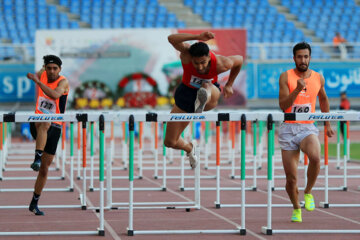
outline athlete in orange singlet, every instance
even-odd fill
[[[320,170],[320,145],[318,137],[318,129],[314,126],[313,121],[287,121],[281,124],[279,131],[279,141],[281,149],[283,164],[286,176],[286,190],[292,203],[294,208],[291,221],[296,222],[302,222],[301,210],[298,198],[297,175],[297,169],[299,161],[300,150],[309,157],[309,165],[307,173],[307,184],[304,191],[305,209],[309,211],[313,211],[315,207],[314,199],[311,193],[311,191],[315,183]],[[325,81],[322,75],[308,68],[310,63],[311,55],[311,48],[309,44],[303,42],[295,45],[293,49],[293,58],[295,62],[296,68],[282,73],[279,80],[279,102],[280,108],[285,112],[290,113],[311,113],[315,112],[316,99],[319,97],[320,108],[322,112],[329,112],[329,102],[324,87]],[[326,122],[327,128],[326,134],[331,137],[334,133],[329,122]]]
[[[38,88],[38,91],[35,114],[57,114],[64,113],[69,91],[69,84],[67,79],[59,74],[61,70],[62,62],[59,57],[52,55],[44,56],[44,68],[35,74],[30,73],[26,74],[28,78],[34,81]],[[33,197],[29,207],[29,210],[37,215],[44,215],[44,213],[38,209],[38,202],[41,193],[46,183],[48,171],[50,165],[54,158],[57,146],[57,144],[61,134],[61,122],[31,122],[30,127],[31,133],[36,142],[35,158],[30,167],[35,171],[39,171],[34,189]]]

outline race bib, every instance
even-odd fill
[[[213,79],[202,79],[198,77],[192,75],[190,81],[190,85],[191,85],[196,88],[200,88],[203,83],[211,83]]]
[[[38,108],[38,110],[46,114],[49,114],[56,113],[56,105],[55,101],[52,100],[47,98],[41,97],[39,97]]]
[[[290,112],[295,113],[306,113],[311,112],[311,104],[296,104],[292,105],[292,111]]]

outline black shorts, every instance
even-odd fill
[[[47,141],[44,150],[44,152],[49,153],[47,154],[55,155],[58,143],[61,133],[61,125],[55,124],[56,123],[51,123],[51,125],[48,130],[47,135]],[[32,121],[30,124],[30,131],[33,138],[36,139],[37,133],[37,132],[34,121],[33,123]]]
[[[188,113],[194,113],[195,109],[194,108],[195,101],[197,96],[197,90],[199,89],[191,88],[182,83],[176,88],[174,99],[175,97],[175,104],[182,110]],[[213,84],[221,91],[220,86],[217,82]]]

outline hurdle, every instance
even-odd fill
[[[268,129],[268,149],[272,148],[274,143],[273,139],[269,136],[273,130],[272,127],[274,121],[283,121],[288,120],[292,121],[299,120],[334,121],[344,120],[353,121],[360,121],[360,113],[355,112],[349,113],[344,113],[338,112],[340,113],[281,113],[277,114],[275,113],[267,115]],[[268,204],[267,209],[267,225],[262,227],[261,228],[261,232],[267,235],[271,235],[275,233],[324,233],[349,234],[360,233],[360,229],[336,229],[338,230],[329,229],[272,229],[272,195],[271,182],[273,181],[272,174],[272,164],[268,164],[268,178],[267,189],[268,195],[267,200]],[[268,161],[272,161],[270,156],[268,153]],[[327,171],[327,167],[325,169],[325,174]],[[325,159],[326,165],[327,166],[327,162]],[[327,140],[324,142],[328,143]],[[327,158],[327,152],[326,155]]]
[[[43,115],[36,114],[32,114],[12,113],[10,114],[3,114],[2,118],[0,118],[0,122],[47,122],[51,121],[70,122],[82,121],[84,126],[86,127],[86,123],[88,119],[95,121],[99,121],[100,139],[100,181],[100,189],[101,187],[99,204],[100,206],[100,214],[99,227],[97,230],[89,231],[41,231],[25,232],[21,231],[17,232],[0,232],[0,236],[30,236],[53,235],[96,235],[103,236],[105,235],[104,226],[104,211],[103,207],[104,203],[104,183],[103,185],[104,177],[104,156],[103,152],[104,144],[104,138],[103,134],[104,128],[104,123],[105,119],[103,114],[93,114],[89,116],[86,114],[41,114]]]
[[[186,209],[197,208],[196,199],[195,201],[181,202],[133,202],[132,204],[134,208],[147,209],[167,209],[184,208]],[[107,165],[107,177],[108,185],[107,191],[117,190],[126,191],[166,191],[166,150],[163,144],[163,167],[162,186],[159,188],[135,188],[132,183],[132,188],[112,188],[112,180],[110,158],[108,158]],[[158,122],[158,115],[155,113],[150,113],[142,112],[134,115],[126,114],[117,114],[116,119],[120,122],[129,121],[129,116],[133,116],[136,120],[136,122]],[[112,202],[112,193],[108,192],[107,205],[105,209],[119,210],[122,209],[129,209],[129,202]],[[129,162],[131,156],[132,160],[134,163],[134,135],[134,127],[135,119],[133,124],[129,123],[129,140]],[[195,195],[200,197],[200,192],[198,188],[196,188]],[[133,172],[131,177],[133,182],[134,176]],[[165,137],[166,126],[163,133]],[[132,171],[134,171],[134,166],[132,166]]]
[[[134,207],[133,184],[133,164],[134,166],[133,157],[133,140],[131,140],[129,147],[129,189],[130,187],[129,196],[129,224],[127,230],[128,236],[132,236],[140,234],[198,234],[203,233],[210,234],[217,233],[215,234],[233,233],[231,234],[237,233],[242,235],[246,235],[246,229],[239,226],[236,230],[231,229],[205,230],[134,230],[133,217]],[[157,116],[157,120],[165,122],[174,121],[229,121],[230,114],[214,113],[210,114],[162,114]],[[195,192],[196,209],[201,209],[200,198],[200,165],[199,163],[195,169],[195,186],[199,190]],[[130,138],[133,139],[134,137],[134,122],[144,117],[145,116],[129,115],[129,122]],[[199,158],[199,151],[197,151],[197,155]],[[241,117],[238,115],[238,121]]]

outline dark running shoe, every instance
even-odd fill
[[[37,205],[31,204],[29,206],[29,211],[33,212],[35,215],[44,215],[44,212],[40,211]]]
[[[34,161],[31,165],[30,167],[35,171],[39,171],[41,164],[41,160],[39,159],[35,160]]]

